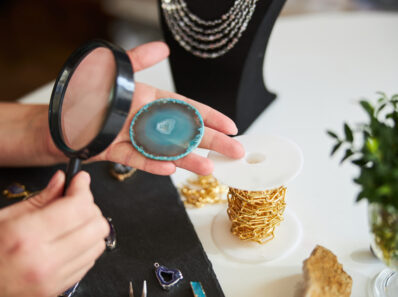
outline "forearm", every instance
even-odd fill
[[[48,120],[48,105],[26,105],[14,103],[0,103],[0,166],[31,166],[46,165],[58,163],[64,160],[61,153],[57,150],[52,142],[49,131]]]

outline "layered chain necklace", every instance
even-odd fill
[[[234,5],[224,14],[220,18],[212,20],[205,20],[192,13],[187,6],[185,0],[161,0],[163,13],[167,24],[174,38],[185,50],[198,57],[207,59],[217,58],[225,54],[235,46],[246,29],[255,10],[258,0],[235,0]]]

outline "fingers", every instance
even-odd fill
[[[100,240],[94,245],[79,255],[71,261],[65,264],[60,268],[59,273],[60,280],[65,279],[74,275],[82,270],[84,270],[92,267],[97,259],[104,253],[106,247],[104,240]],[[75,282],[81,279],[73,279]]]
[[[78,227],[64,236],[51,243],[51,250],[53,255],[57,255],[58,266],[64,263],[72,263],[77,260],[77,265],[84,265],[86,260],[93,260],[93,251],[86,255],[84,254],[92,248],[100,243],[102,247],[102,252],[105,247],[104,239],[110,233],[110,227],[106,220],[102,215],[98,215],[86,224]],[[94,251],[96,252],[95,257],[99,256],[99,248]]]
[[[213,129],[228,135],[235,135],[239,132],[235,124],[230,118],[218,111],[204,104],[175,93],[167,91],[161,90],[157,90],[156,98],[173,98],[182,100],[192,105],[197,108],[201,115],[206,126]]]
[[[200,147],[218,152],[231,158],[239,159],[243,157],[245,153],[244,148],[242,144],[236,140],[226,135],[207,127],[205,129],[205,133],[200,144]]]
[[[101,213],[98,207],[94,204],[92,194],[89,187],[90,180],[89,175],[85,172],[79,172],[72,180],[67,191],[67,196],[63,197],[48,205],[40,211],[38,211],[32,214],[31,218],[35,223],[32,227],[32,231],[41,232],[42,236],[46,236],[46,240],[50,242],[55,240],[60,237],[84,224]],[[37,230],[33,230],[34,226]]]
[[[0,215],[0,222],[3,220],[8,219],[8,220],[22,215],[26,213],[31,212],[39,208],[41,208],[50,203],[61,196],[63,190],[65,179],[65,174],[61,171],[57,171],[52,178],[45,189],[40,193],[33,197],[29,199],[5,208],[1,210]]]
[[[37,208],[41,208],[43,207],[55,199],[61,197],[64,187],[65,179],[65,175],[63,171],[58,170],[54,175],[48,184],[47,187],[38,194],[31,198],[26,201],[26,203],[28,203]]]
[[[218,152],[227,156],[231,158],[241,158],[245,155],[244,147],[236,140],[224,134],[210,128],[206,127],[205,130],[205,134],[201,142],[200,147]],[[199,175],[208,175],[212,173],[213,169],[213,163],[208,159],[204,157],[198,155],[194,153],[191,153],[184,158],[174,161],[175,165],[195,173]]]
[[[140,170],[159,175],[169,175],[174,173],[176,169],[175,165],[171,162],[159,161],[150,159],[143,156],[137,151],[135,149],[130,142],[130,140],[127,140],[124,142],[113,144],[108,149],[104,159],[130,166]]]
[[[206,105],[190,99],[186,99],[186,102],[196,107],[202,116],[204,122],[206,126],[213,129],[228,135],[235,135],[238,133],[238,129],[236,125],[233,120],[228,117],[220,112]]]
[[[90,269],[94,266],[95,262],[93,261],[94,262],[90,263],[73,274],[68,276],[69,277],[64,278],[59,281],[62,285],[62,289],[61,291],[59,286],[54,286],[55,289],[56,287],[56,291],[50,296],[59,296],[63,293],[71,288],[76,284],[81,281]]]
[[[139,71],[152,66],[168,57],[169,53],[169,48],[165,43],[161,42],[151,42],[139,46],[135,48],[128,51],[127,52],[133,65],[133,68],[135,72]]]
[[[178,160],[174,161],[174,164],[179,167],[190,171],[203,176],[211,174],[213,171],[213,165],[212,161],[206,158],[201,156],[194,153],[191,153],[185,157]]]
[[[80,171],[72,180],[68,187],[67,191],[66,192],[66,196],[82,195],[83,194],[87,192],[87,191],[90,192],[90,188],[89,187],[91,180],[90,176],[87,172],[83,171]]]

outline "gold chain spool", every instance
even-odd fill
[[[185,199],[183,204],[193,206],[197,208],[203,207],[205,205],[210,204],[214,204],[225,203],[226,201],[225,197],[229,188],[219,183],[217,179],[211,175],[207,176],[199,176],[195,179],[188,180],[188,184],[184,185],[180,190],[181,194]]]
[[[195,179],[190,179],[180,190],[181,194],[185,199],[183,204],[193,206],[199,208],[209,204],[216,204],[226,202],[224,196],[228,192],[227,197],[228,205],[227,213],[232,223],[231,232],[241,240],[252,241],[262,244],[269,242],[275,237],[274,233],[276,228],[283,220],[283,215],[286,205],[285,201],[286,187],[282,186],[275,189],[263,191],[246,191],[230,187],[228,191],[228,187],[220,184],[214,176],[209,175],[207,176],[199,176]]]
[[[286,187],[282,186],[275,189],[263,191],[246,191],[233,188],[229,188],[229,192],[227,196],[228,200],[228,208],[227,213],[232,223],[231,232],[241,240],[250,241],[254,241],[261,244],[265,244],[274,238],[274,233],[275,229],[283,220],[283,215],[286,205],[285,201]]]

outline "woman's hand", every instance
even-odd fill
[[[243,146],[227,135],[235,135],[238,131],[233,121],[221,113],[203,104],[172,92],[157,89],[146,84],[136,83],[135,90],[130,111],[124,127],[114,141],[105,151],[91,159],[91,161],[102,160],[107,160],[120,163],[142,170],[161,175],[168,175],[173,173],[178,166],[201,175],[209,175],[213,169],[213,165],[211,161],[194,153],[190,153],[185,157],[176,161],[157,161],[146,158],[137,152],[130,142],[129,133],[129,125],[136,112],[144,105],[159,98],[174,98],[183,100],[195,106],[202,115],[205,126],[205,132],[199,147],[216,151],[232,158],[241,158],[244,154]],[[0,148],[0,166],[49,165],[67,161],[66,157],[56,147],[51,138],[48,125],[48,105],[35,105],[1,104],[0,109],[0,138],[3,139]],[[135,73],[149,67],[166,58],[169,53],[168,46],[161,42],[152,42],[133,49],[127,52],[132,62]]]
[[[141,107],[150,102],[159,98],[173,98],[180,99],[189,103],[196,107],[202,115],[205,125],[205,132],[199,147],[219,152],[232,158],[239,158],[244,156],[244,150],[241,144],[229,136],[237,133],[237,129],[233,121],[219,112],[205,105],[174,93],[157,89],[151,86],[140,83],[137,83],[131,110],[128,118],[124,126],[115,141],[102,153],[94,158],[96,160],[107,160],[120,163],[142,170],[156,174],[163,175],[169,175],[173,173],[177,167],[183,168],[201,175],[209,175],[213,170],[213,163],[208,159],[192,152],[185,157],[175,161],[159,161],[150,159],[143,156],[132,146],[129,135],[129,128],[132,118]]]
[[[205,105],[172,92],[164,91],[142,83],[137,83],[130,112],[125,124],[115,141],[102,153],[94,158],[96,160],[107,160],[120,163],[149,172],[161,175],[168,175],[173,173],[177,166],[186,169],[201,175],[207,175],[211,173],[213,169],[212,162],[208,159],[193,153],[177,161],[158,161],[146,158],[136,151],[130,141],[129,132],[129,128],[132,118],[143,105],[160,98],[173,98],[180,99],[189,103],[196,107],[202,115],[205,125],[205,133],[199,147],[216,151],[232,158],[239,158],[244,156],[244,150],[241,144],[227,135],[234,135],[238,132],[236,126],[233,121],[221,113]],[[170,52],[168,48],[163,42],[152,42],[128,51],[133,67],[136,72],[149,67],[166,58]]]
[[[26,201],[21,202],[0,210],[0,292],[2,297],[18,297],[22,296],[41,297],[54,297],[65,291],[83,278],[89,269],[94,265],[95,261],[103,252],[105,248],[104,238],[109,234],[109,226],[98,207],[94,204],[93,197],[90,191],[90,176],[85,172],[81,172],[74,177],[67,191],[66,196],[60,199],[64,187],[65,177],[60,170],[53,177],[46,188],[39,194]]]

